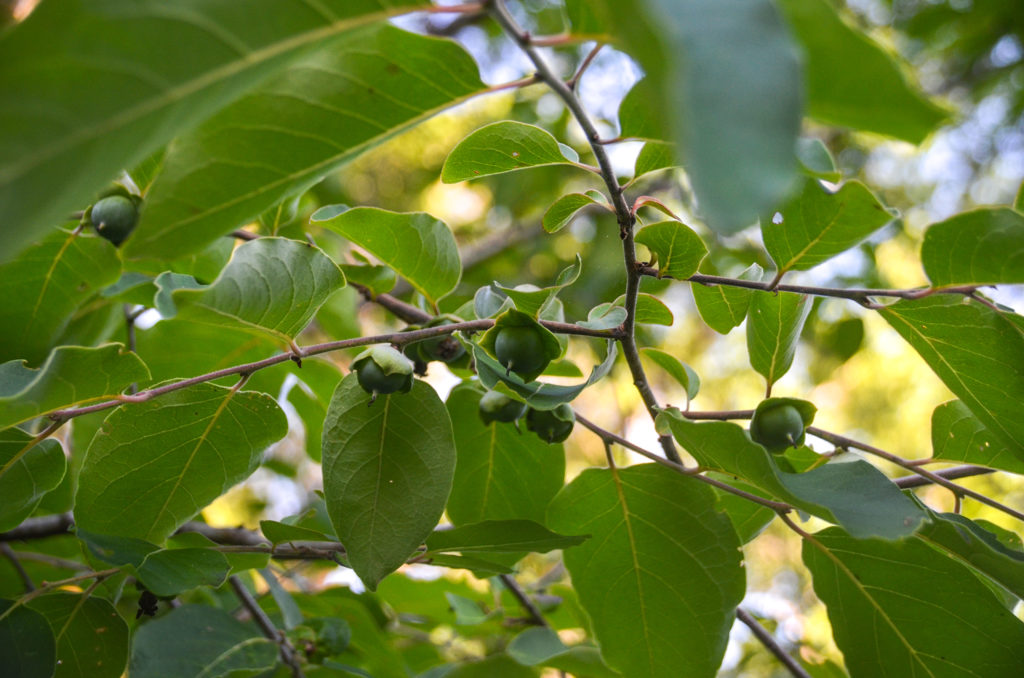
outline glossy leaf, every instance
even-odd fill
[[[744,594],[745,584],[738,539],[730,521],[714,509],[714,496],[709,488],[684,478],[663,467],[645,464],[624,469],[587,469],[560,492],[548,509],[549,523],[556,530],[569,533],[590,533],[593,538],[564,552],[564,560],[607,663],[631,676],[714,676],[720,664],[737,606]]]
[[[1020,459],[1024,460],[1024,418],[1019,416],[1019,403],[1024,401],[1024,333],[1001,314],[975,301],[952,295],[936,295],[918,300],[905,300],[881,310],[882,315],[918,353],[951,391],[964,403],[987,430]]]
[[[43,365],[36,369],[26,368],[23,361],[14,360],[0,365],[0,428],[15,425],[56,410],[108,399],[122,393],[131,383],[148,380],[150,372],[136,354],[128,351],[120,344],[110,344],[95,348],[62,345],[50,353]]]
[[[674,316],[670,308],[661,300],[655,296],[639,292],[637,298],[635,318],[637,323],[670,326],[674,323]],[[622,305],[626,296],[622,295],[614,301],[612,305]]]
[[[468,524],[448,530],[434,531],[426,541],[428,552],[438,552],[455,551],[463,553],[474,552],[513,553],[523,551],[545,553],[555,549],[563,549],[577,545],[586,540],[586,536],[572,536],[555,533],[536,522],[527,520],[487,520]]]
[[[63,230],[55,230],[12,260],[0,266],[0,298],[5,300],[0,306],[0,327],[7,328],[0,335],[0,362],[23,358],[32,367],[44,360],[80,304],[100,290],[118,280],[121,270],[121,264],[115,248],[103,238],[86,234],[75,235]],[[17,229],[3,228],[4,233]]]
[[[746,317],[754,291],[753,289],[723,285],[703,285],[694,282],[690,287],[699,313],[706,324],[720,334],[727,334],[734,328],[740,325]],[[739,279],[755,281],[759,280],[762,274],[761,267],[754,263],[740,275]]]
[[[346,281],[337,265],[319,249],[306,243],[280,238],[261,238],[246,243],[237,248],[230,262],[211,286],[200,289],[179,289],[170,294],[181,318],[207,324],[245,329],[268,334],[287,344],[305,327],[325,300]]]
[[[995,438],[980,422],[962,401],[954,400],[939,405],[933,412],[931,428],[932,455],[935,459],[973,464],[1024,474],[1024,454],[1015,454],[1001,441]]]
[[[196,513],[256,469],[265,448],[285,435],[288,426],[284,415],[272,398],[261,393],[238,391],[210,384],[198,384],[143,403],[124,405],[108,416],[89,447],[81,472],[76,499],[75,522],[78,527],[95,533],[137,538],[159,543]]]
[[[968,284],[1024,283],[1024,215],[1009,208],[977,210],[963,213],[929,227],[925,234],[920,257],[926,273],[933,286]]]
[[[707,248],[695,231],[676,221],[664,221],[645,226],[636,233],[635,241],[647,247],[655,258],[659,277],[668,277],[683,281],[696,273],[700,263],[707,254]]]
[[[503,173],[531,167],[559,164],[572,164],[578,160],[574,152],[559,143],[548,131],[536,126],[513,121],[501,121],[480,128],[458,143],[448,156],[441,171],[441,180],[445,183],[455,183],[479,177]]]
[[[22,224],[23,228],[1,230],[0,252],[14,254],[24,243],[74,209],[82,209],[118,171],[142,161],[177,134],[199,122],[299,54],[368,22],[377,21],[426,3],[416,0],[383,3],[345,0],[328,0],[314,7],[298,0],[262,0],[249,6],[222,5],[190,0],[169,7],[164,3],[113,2],[100,5],[59,0],[42,7],[0,40],[0,89],[6,96],[0,127],[0,207],[10,223]],[[167,58],[181,52],[183,44],[188,46],[187,58]]]
[[[330,541],[329,537],[321,532],[309,528],[271,520],[260,520],[260,529],[263,534],[272,544],[276,544],[294,541]]]
[[[596,204],[610,210],[603,196],[595,191],[585,193],[571,193],[561,197],[547,209],[543,216],[542,221],[543,228],[549,233],[554,233],[559,231],[570,223],[577,213],[588,206]]]
[[[641,149],[635,161],[634,170],[634,179],[655,171],[676,166],[675,151],[674,145],[668,143],[656,141],[648,141]]]
[[[56,641],[46,618],[41,614],[25,606],[19,606],[11,610],[14,601],[0,599],[0,640],[0,664],[9,672],[21,678],[49,678],[54,675],[56,656]]]
[[[480,392],[471,387],[457,387],[450,394],[446,405],[452,422],[458,458],[455,470],[454,483],[447,507],[448,516],[455,525],[465,525],[487,520],[505,520],[520,519],[543,523],[547,505],[563,485],[565,472],[565,455],[561,444],[548,445],[536,436],[524,434],[512,424],[498,423],[484,424],[478,415]]]
[[[87,597],[66,593],[56,593],[35,598],[29,606],[44,616],[49,623],[56,639],[56,661],[57,669],[54,675],[58,678],[119,678],[123,673],[127,664],[129,652],[129,627],[109,601],[93,596]]]
[[[147,555],[137,570],[139,580],[153,593],[158,596],[174,596],[200,586],[218,587],[224,583],[230,568],[229,563],[225,555],[215,550],[203,548],[172,548],[157,550]]]
[[[659,430],[671,433],[684,449],[692,455],[701,466],[734,476],[758,488],[769,497],[792,504],[810,513],[840,525],[857,538],[878,537],[888,539],[898,539],[913,534],[925,517],[924,513],[876,468],[862,460],[835,462],[801,473],[790,473],[780,470],[773,458],[762,446],[753,442],[742,428],[731,422],[693,423],[667,410],[658,417]]]
[[[903,67],[892,54],[842,19],[835,8],[826,0],[780,0],[779,5],[804,50],[808,114],[819,121],[893,137],[918,144],[946,117],[947,113],[924,97],[920,91],[906,80]]]
[[[587,321],[578,321],[576,324],[582,327],[598,330],[604,330],[616,328],[623,324],[627,317],[627,313],[625,308],[608,303],[602,303],[590,310]]]
[[[553,285],[542,288],[524,285],[511,288],[495,283],[495,287],[502,291],[515,303],[516,309],[530,315],[537,317],[545,307],[563,288],[573,284],[580,276],[582,269],[582,259],[578,253],[573,263],[560,271]]]
[[[917,540],[886,541],[853,539],[835,527],[814,534],[815,542],[804,540],[803,559],[812,575],[815,592],[826,605],[836,641],[852,676],[922,676],[1015,675],[1024,660],[1024,625],[967,568]]]
[[[780,209],[781,219],[777,224],[774,219],[762,221],[761,228],[765,245],[780,273],[792,270],[807,270],[852,247],[894,218],[863,183],[856,181],[848,181],[834,194],[826,190],[815,180],[807,180],[801,194]]]
[[[421,381],[415,381],[411,392],[381,396],[371,404],[369,395],[359,386],[355,374],[350,373],[339,385],[330,404],[323,428],[323,465],[324,491],[328,512],[353,569],[372,591],[386,575],[399,567],[427,537],[440,519],[451,488],[456,456],[451,424],[444,406],[433,389]]]
[[[393,269],[434,304],[454,289],[461,276],[461,264],[456,243],[449,227],[443,222],[423,212],[402,214],[369,207],[349,209],[338,213],[334,207],[326,207],[313,214],[312,221],[339,234],[366,250]]]
[[[46,493],[58,487],[65,474],[67,464],[65,455],[60,443],[52,438],[33,444],[34,437],[17,428],[0,430],[0,495],[4,498],[0,505],[0,531],[11,529],[31,514]]]
[[[128,258],[168,258],[192,252],[256,217],[288,196],[297,195],[340,166],[397,133],[483,90],[474,61],[456,43],[408,33],[386,23],[345,34],[290,65],[188,134],[177,138],[165,158],[163,171],[150,190],[137,229],[124,246]]]
[[[645,347],[640,350],[641,355],[653,362],[671,376],[684,390],[688,401],[696,397],[700,386],[700,378],[691,367],[680,361],[673,355],[655,348]]]
[[[223,610],[207,605],[188,604],[174,609],[169,613],[140,627],[133,637],[129,675],[133,678],[164,678],[168,676],[183,678],[201,678],[226,675],[233,671],[245,675],[253,675],[273,667],[278,662],[278,647],[274,642],[263,637],[255,626],[240,622]]]
[[[791,368],[801,331],[812,306],[810,297],[788,292],[771,292],[755,291],[751,299],[746,328],[747,343],[751,366],[766,379],[769,389]]]

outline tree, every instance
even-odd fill
[[[46,0],[0,33],[0,404],[0,665],[15,676],[516,676],[843,675],[1016,676],[1024,662],[1024,626],[1014,610],[1024,592],[1024,556],[1012,493],[1024,468],[1024,320],[1010,308],[1024,282],[1024,198],[928,218],[910,181],[872,184],[864,160],[894,140],[919,147],[994,96],[1007,103],[996,131],[1010,135],[1020,115],[1021,23],[978,39],[979,16],[909,2],[879,4],[865,17],[822,0],[455,3],[256,0],[246,3]],[[799,580],[790,601],[832,633],[789,638],[749,592],[781,568]],[[901,369],[932,371],[930,450],[886,451],[890,442],[928,439]],[[868,369],[876,395],[845,406],[837,394]],[[948,79],[924,91],[911,76],[924,66]],[[1012,1],[977,8],[986,17],[1015,17]],[[335,585],[341,572],[354,572],[365,589]],[[915,271],[885,264],[912,251]],[[973,170],[981,178],[1000,158],[990,153]],[[721,665],[733,627],[736,654]],[[778,554],[799,545],[799,563]]]

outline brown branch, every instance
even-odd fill
[[[230,584],[240,602],[260,628],[264,635],[279,646],[279,650],[282,661],[289,667],[294,678],[303,678],[303,674],[300,661],[294,648],[283,633],[277,629],[252,595],[241,581],[237,575],[230,575],[229,580]]]
[[[26,592],[33,592],[36,588],[31,578],[20,562],[18,556],[10,546],[6,543],[0,543],[0,551],[11,563],[22,582]]]
[[[970,465],[948,468],[932,472],[935,475],[950,480],[961,478],[994,473],[996,470],[977,466],[968,466]],[[907,489],[925,486],[934,482],[929,478],[918,475],[912,475],[894,479],[894,483],[902,489]]]
[[[736,617],[748,627],[756,638],[779,660],[792,675],[798,678],[812,678],[796,660],[792,657],[778,644],[774,638],[752,615],[742,608],[737,608]]]
[[[532,624],[538,626],[550,627],[540,611],[512,575],[505,574],[501,574],[500,578],[502,582],[509,590],[523,608],[528,613],[528,621]]]
[[[67,534],[73,524],[72,513],[65,513],[25,519],[22,524],[8,531],[0,533],[0,542],[40,539],[58,535]]]

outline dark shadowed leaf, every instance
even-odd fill
[[[14,601],[0,599],[0,627],[0,665],[8,672],[21,678],[50,678],[54,675],[56,656],[56,642],[46,617],[32,609],[20,605],[11,610]]]
[[[963,213],[929,227],[925,234],[921,252],[922,264],[933,286],[968,284],[1024,283],[1024,215],[1010,209],[984,209]]]
[[[47,618],[56,639],[56,657],[57,663],[56,678],[118,678],[123,674],[129,656],[129,631],[127,625],[120,615],[108,601],[94,596],[84,598],[80,595],[64,593],[40,596],[31,602],[30,607]]]
[[[157,596],[173,596],[200,586],[218,587],[223,584],[229,571],[229,563],[225,555],[212,549],[198,548],[174,548],[172,549],[161,549],[148,554],[137,570],[140,581]]]
[[[53,438],[34,443],[34,437],[17,428],[0,430],[0,496],[4,497],[0,505],[0,531],[13,528],[30,515],[45,494],[58,486],[65,475],[66,467],[66,458],[60,443]]]

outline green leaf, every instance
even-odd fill
[[[533,627],[525,630],[513,638],[506,649],[507,653],[520,664],[531,666],[543,664],[548,660],[565,652],[569,649],[561,640],[555,631],[547,627]]]
[[[771,0],[753,0],[746,2],[648,0],[626,3],[613,0],[592,3],[614,41],[635,57],[647,75],[641,100],[657,130],[670,130],[689,175],[702,214],[710,227],[721,233],[734,233],[755,222],[759,214],[773,207],[790,191],[796,170],[794,149],[800,126],[802,89],[799,56],[786,25]],[[653,138],[669,140],[662,132]]]
[[[346,281],[337,265],[319,249],[306,243],[280,238],[261,238],[245,243],[237,248],[231,260],[211,286],[200,289],[178,289],[170,294],[181,318],[211,325],[241,328],[268,334],[286,344],[304,328],[327,298]]]
[[[4,497],[0,505],[0,531],[10,530],[31,514],[46,493],[58,487],[66,472],[66,458],[60,443],[53,438],[34,443],[34,437],[17,428],[0,430],[0,496]]]
[[[137,538],[159,543],[234,484],[247,477],[257,467],[264,449],[287,434],[287,420],[275,401],[265,394],[230,389],[210,384],[198,384],[146,402],[122,406],[110,413],[91,443],[82,468],[76,497],[75,520],[77,527],[95,533]]]
[[[886,541],[854,539],[834,527],[815,534],[814,541],[804,540],[803,559],[812,575],[815,592],[826,605],[836,643],[843,652],[846,666],[852,676],[923,676],[1015,675],[1024,661],[1024,626],[967,568],[917,540]]]
[[[28,248],[15,259],[0,266],[0,297],[5,301],[0,306],[0,327],[7,328],[0,336],[0,362],[23,358],[30,365],[37,365],[44,360],[80,305],[98,291],[117,281],[121,272],[121,264],[116,250],[106,239],[86,234],[76,235],[63,230],[54,230],[39,242]],[[19,229],[5,228],[0,230],[5,233]]]
[[[445,597],[448,601],[451,608],[455,615],[455,625],[469,626],[478,625],[488,620],[491,616],[484,611],[476,601],[450,592],[446,592]]]
[[[271,520],[260,520],[260,529],[264,536],[274,545],[295,541],[332,541],[329,537],[321,532],[309,528]]]
[[[537,317],[560,291],[562,289],[574,283],[580,276],[582,269],[582,261],[581,256],[577,254],[573,263],[562,270],[558,275],[554,284],[544,288],[537,288],[531,285],[527,285],[511,288],[495,283],[493,284],[512,299],[518,311]]]
[[[526,168],[557,164],[573,164],[579,160],[570,149],[560,144],[548,131],[536,126],[513,121],[502,121],[487,125],[475,131],[458,143],[447,157],[441,172],[441,180],[445,183],[455,183],[484,176],[499,174]]]
[[[934,459],[980,465],[1024,475],[1024,459],[1019,455],[1015,455],[1010,449],[987,430],[962,401],[954,400],[938,405],[933,412],[931,423],[931,436]]]
[[[727,334],[734,328],[740,325],[746,317],[754,291],[753,289],[723,285],[703,285],[694,282],[690,287],[699,313],[706,324],[720,334]],[[761,277],[763,271],[757,264],[753,264],[738,277],[744,280],[758,281]]]
[[[562,444],[548,445],[537,436],[524,434],[511,424],[495,423],[484,425],[478,412],[481,393],[473,387],[459,386],[452,391],[447,402],[447,408],[452,422],[457,453],[454,483],[447,507],[448,516],[456,526],[488,520],[505,520],[520,519],[543,522],[547,505],[564,484],[565,458]]]
[[[274,572],[268,567],[260,568],[260,573],[281,613],[285,629],[292,630],[304,622],[304,616],[297,603],[290,593],[282,586]]]
[[[780,209],[782,221],[768,220],[762,221],[761,228],[766,248],[775,262],[780,274],[790,270],[807,270],[854,246],[894,218],[867,187],[857,181],[848,181],[835,193],[828,192],[814,179],[805,181],[802,193]]]
[[[445,674],[444,678],[493,678],[498,675],[504,678],[535,678],[537,674],[533,669],[521,665],[505,654],[494,654],[482,660],[462,664],[453,670]]]
[[[205,548],[173,548],[157,550],[147,555],[142,563],[137,569],[139,580],[153,593],[158,596],[174,596],[200,586],[218,587],[224,583],[229,571],[229,563],[224,554]]]
[[[753,442],[742,428],[731,422],[692,423],[669,410],[659,415],[657,422],[660,432],[668,429],[683,448],[693,456],[701,466],[734,476],[758,488],[769,497],[789,503],[812,514],[839,525],[858,538],[878,537],[886,539],[898,539],[913,534],[926,515],[887,478],[873,466],[862,460],[833,462],[802,473],[790,473],[780,470],[773,458],[763,447]]]
[[[96,348],[61,346],[52,351],[40,369],[26,368],[24,361],[14,360],[0,365],[0,428],[15,425],[59,409],[105,400],[120,394],[132,383],[149,379],[149,371],[139,357],[119,344],[109,344]]]
[[[456,43],[405,32],[386,23],[347,33],[284,68],[247,95],[216,114],[193,132],[177,138],[165,158],[163,171],[150,190],[137,229],[124,246],[126,258],[168,258],[198,250],[207,243],[249,221],[290,196],[300,194],[330,172],[392,136],[484,90],[474,60]]]
[[[661,113],[652,102],[651,83],[648,79],[642,78],[626,93],[620,105],[618,114],[621,134],[624,138],[659,140],[671,146],[674,154],[678,152],[674,145],[662,140],[669,136],[669,131],[664,127],[660,117]],[[567,0],[567,2],[584,3],[597,7],[596,3],[591,3],[586,0]]]
[[[305,432],[305,447],[310,458],[317,462],[321,460],[322,447],[321,438],[323,421],[333,392],[342,377],[341,370],[332,362],[325,359],[310,358],[304,360],[300,372],[301,383],[296,384],[288,393],[287,399],[296,409],[302,421]]]
[[[707,254],[707,249],[702,240],[694,231],[677,221],[665,221],[648,225],[638,231],[635,237],[635,242],[646,246],[651,252],[658,266],[658,276],[684,280],[696,273],[700,263]]]
[[[876,133],[919,144],[948,114],[928,100],[906,80],[903,67],[891,53],[845,22],[828,0],[780,0],[779,6],[803,48],[805,55],[805,78],[808,101],[808,115],[822,122]]]
[[[975,301],[952,295],[935,295],[923,299],[902,301],[879,311],[882,315],[919,354],[944,383],[970,410],[983,426],[1018,458],[1024,460],[1024,418],[1019,416],[1019,403],[1024,402],[1024,333],[1002,314]]]
[[[563,489],[548,508],[549,525],[565,533],[591,533],[593,538],[564,552],[565,562],[607,663],[629,675],[714,677],[721,662],[729,632],[746,585],[739,542],[730,520],[716,510],[712,490],[658,465],[646,464],[622,469],[587,469]]]
[[[726,491],[716,488],[712,488],[715,492],[718,508],[728,516],[736,531],[742,544],[746,544],[754,539],[774,520],[777,515],[772,509]],[[733,476],[710,472],[708,476],[727,483],[731,486],[759,496],[764,492],[760,489],[738,480]]]
[[[640,350],[641,355],[652,361],[667,373],[684,389],[688,401],[696,397],[700,386],[700,378],[693,369],[670,354],[655,348],[645,347]]]
[[[313,7],[300,0],[261,0],[251,5],[210,5],[204,2],[142,4],[122,1],[100,5],[62,1],[49,2],[3,36],[0,46],[0,90],[6,95],[0,126],[0,208],[9,222],[21,227],[0,230],[0,251],[9,255],[72,210],[81,208],[120,170],[138,164],[180,132],[196,124],[302,52],[330,44],[330,38],[351,32],[353,28],[426,4],[420,0],[383,3],[346,0],[327,0]],[[187,58],[180,52],[187,45]]]
[[[635,161],[634,172],[634,179],[648,173],[676,166],[675,149],[673,144],[657,141],[648,141],[641,149]]]
[[[616,343],[609,341],[605,360],[599,365],[594,367],[586,381],[580,384],[570,386],[532,382],[527,383],[518,375],[514,373],[506,374],[506,369],[479,347],[475,347],[473,353],[476,366],[481,383],[488,389],[494,389],[499,382],[508,388],[534,409],[549,410],[554,409],[562,403],[571,402],[587,387],[604,377],[612,368],[617,352]]]
[[[381,579],[399,567],[427,537],[440,519],[452,485],[456,453],[450,420],[443,404],[430,386],[416,379],[410,393],[381,396],[371,404],[370,397],[359,385],[353,372],[339,384],[329,407],[323,430],[323,462],[324,494],[331,520],[346,551],[351,566],[370,590],[374,590]]]
[[[1010,209],[981,209],[963,213],[929,227],[925,234],[920,257],[926,273],[933,286],[970,284],[1024,283],[1024,215]]]
[[[0,599],[0,661],[0,665],[8,672],[20,678],[49,678],[54,675],[56,663],[56,644],[50,625],[42,614],[23,606],[13,607],[14,601]]]
[[[801,137],[797,142],[796,150],[798,158],[803,168],[804,173],[812,177],[835,183],[840,180],[841,174],[836,168],[834,158],[825,144],[817,138]]]
[[[543,228],[549,233],[554,233],[559,231],[570,223],[575,215],[582,209],[595,204],[611,210],[603,196],[599,193],[592,191],[587,194],[581,193],[571,193],[561,197],[547,209],[543,216],[542,221]]]
[[[515,570],[510,566],[504,563],[499,563],[473,556],[466,556],[444,553],[435,553],[425,558],[422,562],[436,566],[454,569],[465,569],[471,571],[478,579],[499,574],[512,574]],[[521,554],[514,554],[513,558]],[[503,558],[503,560],[510,560],[510,558]]]
[[[602,303],[590,310],[586,321],[578,321],[576,324],[581,327],[598,330],[603,330],[612,329],[620,326],[627,319],[627,313],[625,308],[608,303]]]
[[[54,675],[58,678],[119,678],[123,673],[128,660],[129,648],[129,631],[127,625],[112,605],[104,599],[64,593],[56,593],[35,598],[30,604],[31,608],[46,617],[56,639],[56,671]]]
[[[478,552],[513,553],[523,551],[546,553],[555,549],[569,548],[585,541],[587,537],[562,535],[549,530],[539,523],[527,520],[486,520],[479,522],[468,524],[448,530],[435,531],[426,540],[427,552],[438,552],[455,551],[463,553]]]
[[[639,293],[637,298],[635,319],[637,323],[670,326],[674,323],[674,315],[667,305],[657,297],[649,294]],[[625,294],[613,301],[611,305],[624,305]]]
[[[225,611],[208,605],[187,604],[174,609],[168,614],[153,620],[137,629],[133,639],[129,675],[133,678],[205,678],[209,676],[251,676],[274,667],[278,660],[278,647],[273,641],[263,638],[255,627],[238,621]]]
[[[394,270],[388,266],[376,265],[352,265],[342,264],[340,267],[349,282],[359,285],[368,289],[373,296],[389,293],[397,283],[397,276]]]
[[[454,289],[461,276],[461,264],[456,243],[449,227],[443,222],[423,212],[402,214],[369,207],[348,209],[340,213],[333,207],[325,207],[315,213],[311,220],[341,235],[369,252],[393,269],[434,304]]]
[[[791,367],[802,328],[812,307],[810,296],[784,292],[771,292],[755,291],[751,299],[746,329],[748,349],[751,366],[766,379],[769,390]]]

